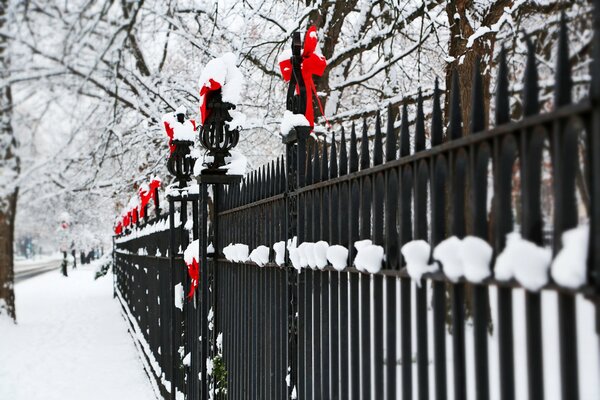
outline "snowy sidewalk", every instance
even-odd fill
[[[0,319],[0,399],[21,400],[44,399],[76,400],[137,399],[150,400],[156,398],[127,329],[127,324],[121,315],[120,304],[112,298],[112,278],[110,274],[95,281],[93,264],[69,272],[69,278],[62,277],[58,271],[53,271],[16,284],[17,326],[5,319]]]

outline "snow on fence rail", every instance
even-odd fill
[[[378,115],[373,128],[365,121],[359,139],[354,124],[348,135],[342,130],[323,141],[308,140],[309,128],[297,127],[286,140],[286,155],[226,186],[200,183],[199,195],[169,198],[171,216],[177,208],[183,222],[167,230],[170,266],[164,278],[155,272],[141,273],[152,256],[121,255],[117,263],[117,285],[123,298],[138,320],[154,312],[143,309],[144,291],[166,290],[169,299],[159,327],[147,327],[147,340],[170,340],[172,399],[178,390],[189,398],[208,398],[208,394],[233,398],[405,398],[470,398],[591,399],[600,397],[598,340],[600,277],[600,89],[590,99],[572,105],[570,80],[557,75],[555,111],[540,115],[534,53],[531,49],[524,80],[523,119],[511,122],[506,60],[500,57],[494,128],[485,129],[482,86],[475,82],[473,115],[469,131],[464,133],[458,96],[451,95],[447,129],[442,124],[439,90],[434,92],[432,124],[427,147],[423,101],[419,99],[413,128],[404,107],[399,135],[389,114],[385,133]],[[199,248],[200,286],[190,300],[174,299],[174,285],[181,283],[186,294],[194,281],[185,277],[184,251],[191,238]],[[579,208],[575,173],[580,166],[586,172],[589,204]],[[568,65],[568,52],[564,40],[559,44],[558,63]],[[593,88],[600,87],[600,64],[592,65]],[[549,164],[552,180],[549,190],[541,191]],[[548,219],[543,204],[552,204]],[[455,75],[452,94],[460,85]],[[193,221],[190,238],[188,219]],[[582,167],[578,155],[585,154]]]

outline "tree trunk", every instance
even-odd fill
[[[17,144],[11,122],[13,102],[11,88],[7,83],[0,91],[0,171],[3,171],[0,175],[0,315],[6,314],[16,321],[14,286],[13,254],[14,228],[18,190],[16,179],[19,173],[19,159],[16,153]],[[8,39],[4,36],[0,36],[0,82],[8,82],[10,73],[9,44]],[[10,0],[0,0],[0,30],[10,28],[8,4]]]
[[[14,238],[14,225],[16,210],[16,204],[19,190],[15,190],[15,192],[8,196],[8,199],[1,199],[2,202],[6,201],[8,203],[6,208],[0,209],[0,315],[6,314],[16,321],[15,299],[14,292],[13,246]]]

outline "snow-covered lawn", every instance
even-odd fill
[[[112,278],[110,274],[94,282],[95,265],[91,264],[69,272],[69,278],[63,278],[57,270],[24,281],[15,285],[18,324],[14,325],[6,319],[0,319],[0,399],[21,400],[58,400],[155,399],[154,393],[127,329],[127,324],[121,315],[120,304],[113,299]]]

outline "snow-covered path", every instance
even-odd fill
[[[119,303],[112,298],[112,278],[111,274],[94,281],[94,266],[86,266],[69,272],[69,278],[62,277],[57,270],[24,281],[15,286],[18,325],[14,325],[6,319],[0,320],[0,399],[15,400],[59,400],[154,399],[154,394],[120,312]]]

